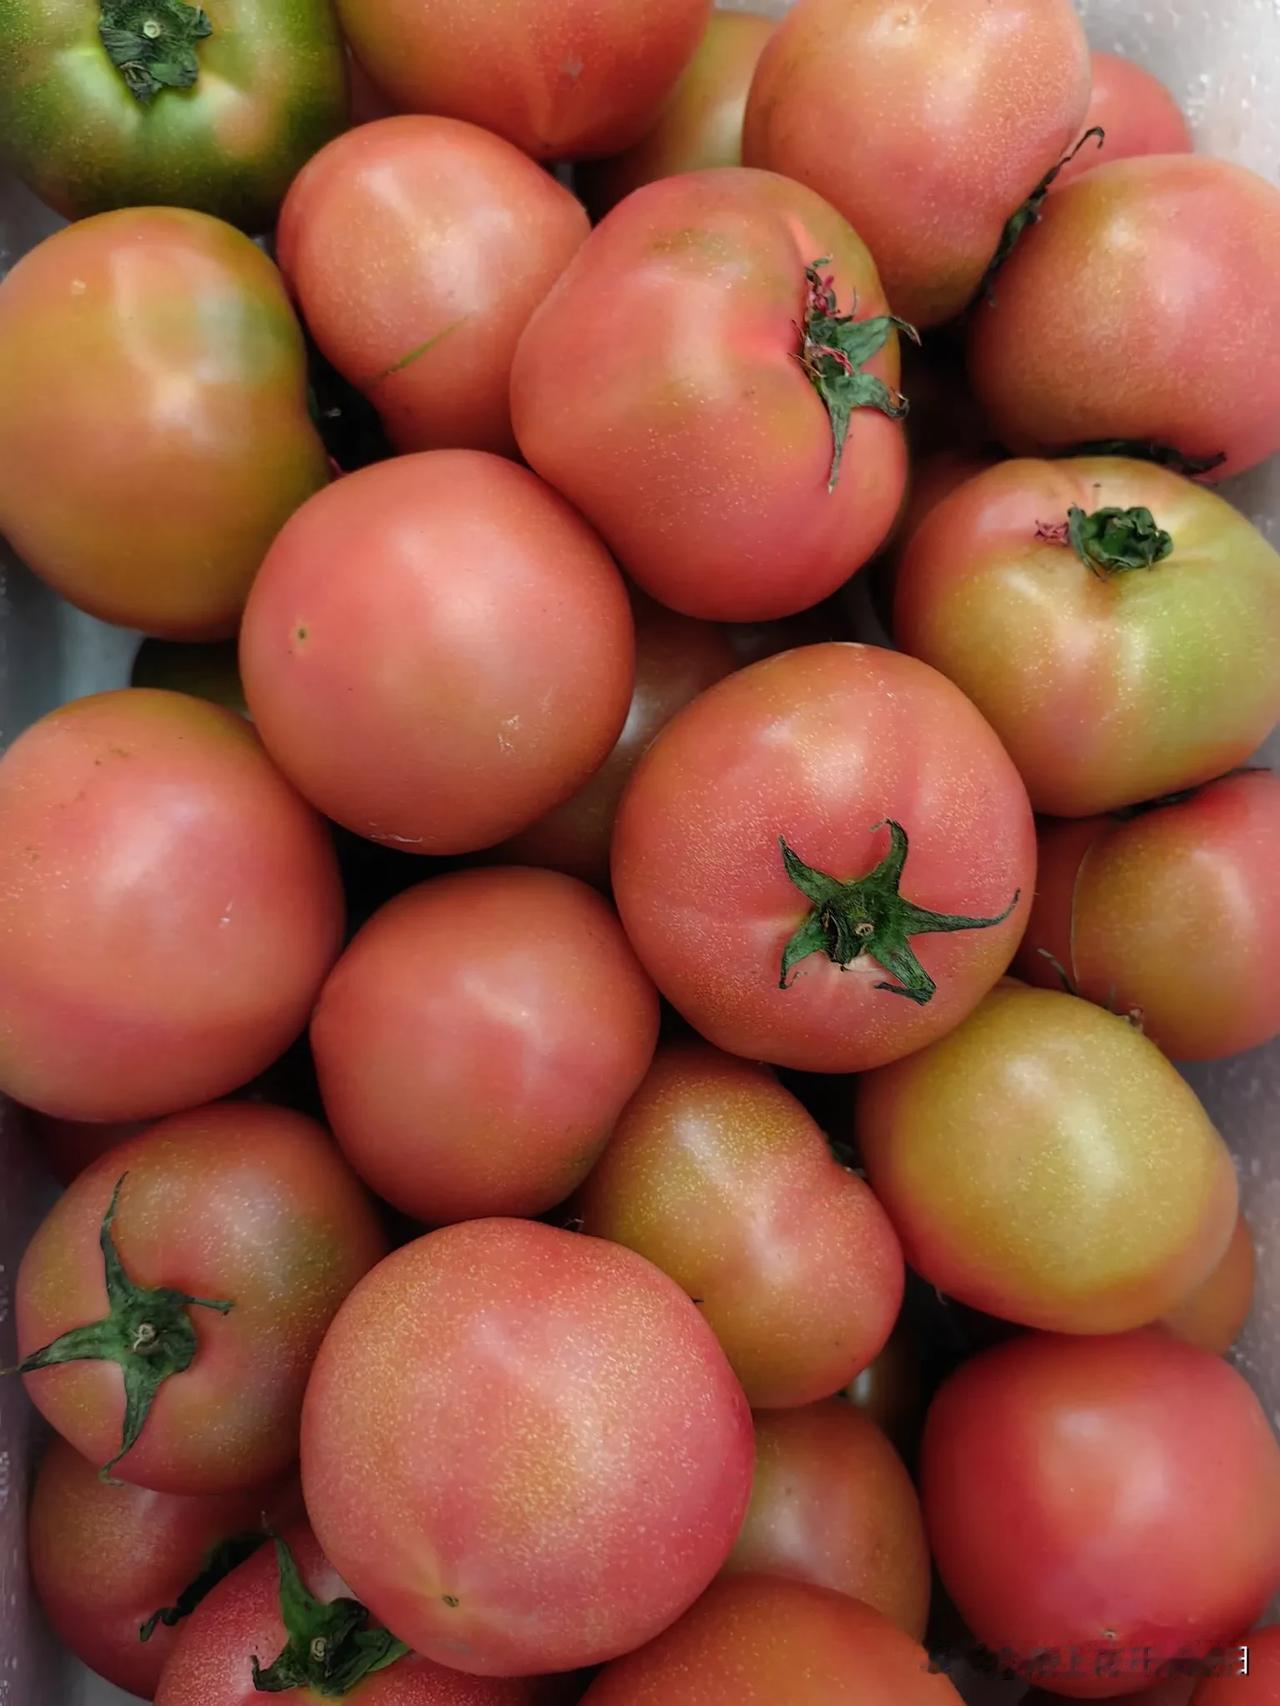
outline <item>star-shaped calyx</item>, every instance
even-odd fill
[[[289,1547],[277,1535],[275,1539],[279,1576],[279,1605],[287,1639],[283,1651],[265,1669],[256,1655],[250,1660],[255,1691],[281,1694],[301,1687],[322,1698],[342,1699],[371,1675],[394,1664],[410,1650],[385,1629],[368,1629],[369,1612],[358,1601],[345,1597],[326,1602],[316,1599],[304,1585]]]
[[[908,835],[901,824],[888,819],[874,828],[888,828],[892,845],[883,860],[866,876],[845,882],[808,865],[779,837],[786,876],[812,904],[809,914],[784,947],[778,988],[787,990],[793,967],[812,954],[822,953],[843,970],[864,954],[880,965],[892,981],[877,982],[874,988],[904,997],[922,1006],[931,1000],[937,988],[911,948],[910,937],[922,934],[982,929],[998,925],[1010,916],[1020,897],[1019,889],[1003,912],[991,918],[938,913],[914,905],[899,893],[909,846]]]

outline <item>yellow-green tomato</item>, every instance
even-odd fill
[[[1126,1020],[1071,995],[1007,985],[995,989],[966,1021],[939,1042],[861,1079],[857,1116],[858,1138],[871,1183],[902,1238],[907,1260],[931,1285],[973,1308],[1027,1326],[1083,1335],[1121,1332],[1160,1318],[1207,1277],[1227,1249],[1237,1217],[1237,1182],[1229,1153],[1197,1098],[1157,1048]]]
[[[104,214],[62,229],[28,254],[0,286],[0,529],[26,564],[72,603],[98,617],[168,639],[207,640],[231,636],[266,548],[291,512],[329,478],[325,450],[307,412],[304,340],[274,263],[241,232],[204,214],[175,208],[138,208]]]

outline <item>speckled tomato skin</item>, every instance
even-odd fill
[[[850,422],[838,484],[829,491],[834,435],[825,405],[797,359],[806,307],[805,268],[823,259],[843,312],[868,320],[888,311],[873,260],[859,237],[819,196],[774,174],[723,168],[666,179],[635,191],[596,228],[534,314],[521,338],[512,372],[512,418],[523,456],[596,525],[629,575],[657,600],[687,615],[718,621],[760,621],[803,610],[831,594],[871,556],[891,527],[905,483],[905,442],[901,424],[870,408],[857,409]],[[899,376],[898,336],[893,332],[864,369],[894,390]]]
[[[1184,1342],[1224,1356],[1240,1336],[1253,1304],[1257,1265],[1254,1244],[1248,1222],[1241,1212],[1225,1255],[1206,1280],[1164,1316],[1160,1324]]]
[[[943,1581],[974,1636],[992,1651],[1013,1651],[1027,1663],[1037,1654],[1052,1654],[1036,1678],[1069,1698],[1112,1698],[1132,1691],[1147,1648],[1152,1672],[1178,1655],[1190,1657],[1238,1642],[1262,1612],[1280,1576],[1280,1452],[1260,1404],[1241,1375],[1222,1360],[1157,1331],[1107,1339],[1023,1335],[970,1361],[943,1387],[930,1412],[922,1449],[922,1496],[934,1557]],[[1120,1661],[1108,1669],[1107,1649]]]
[[[1056,987],[1059,975],[1043,949],[1062,967],[1079,995],[1122,1011],[1139,1011],[1146,1034],[1176,1059],[1217,1059],[1261,1045],[1280,1032],[1279,944],[1273,938],[1280,915],[1280,873],[1274,851],[1280,840],[1280,781],[1266,771],[1245,771],[1211,783],[1186,799],[1125,819],[1093,818],[1070,824],[1046,822],[1040,829],[1040,876],[1036,902],[1016,965],[1028,982]]]
[[[839,1591],[872,1607],[915,1639],[923,1640],[930,1602],[930,1559],[919,1502],[903,1462],[876,1424],[847,1401],[830,1401],[756,1418],[756,1463],[749,1511],[726,1568],[729,1572],[783,1576]]]
[[[225,1579],[206,1598],[188,1620],[179,1650],[166,1668],[155,1706],[260,1706],[263,1697],[252,1681],[251,1660],[256,1655],[265,1668],[285,1648],[286,1633],[279,1607],[279,1574],[275,1548],[268,1545]],[[385,1669],[369,1676],[343,1698],[353,1706],[537,1706],[543,1698],[539,1683],[526,1679],[477,1678],[442,1666],[412,1652]],[[285,1537],[307,1589],[323,1602],[352,1595],[350,1589],[325,1558],[313,1534],[303,1525],[289,1529]],[[302,1706],[325,1706],[326,1697],[308,1687],[288,1691],[290,1701]]]
[[[89,1667],[127,1692],[152,1700],[163,1668],[183,1630],[158,1623],[147,1644],[139,1640],[139,1628],[161,1607],[171,1606],[205,1566],[210,1553],[224,1540],[260,1530],[266,1508],[277,1522],[296,1515],[300,1502],[297,1489],[242,1491],[196,1497],[159,1493],[101,1478],[96,1468],[55,1435],[42,1457],[32,1491],[28,1519],[28,1561],[40,1606],[56,1635]]]
[[[715,10],[710,15],[703,37],[663,107],[655,125],[637,144],[612,158],[580,167],[574,177],[595,218],[599,218],[638,186],[683,172],[741,165],[743,118],[750,84],[761,53],[775,27],[774,20],[750,12]]]
[[[1230,1155],[1197,1098],[1169,1063],[1128,1021],[1071,996],[1009,984],[996,989],[959,1028],[910,1058],[867,1075],[858,1087],[857,1140],[872,1185],[894,1221],[910,1265],[932,1285],[968,1306],[1023,1325],[1074,1333],[1119,1333],[1155,1320],[1206,1278],[1226,1251],[1238,1214],[1237,1183]]]
[[[998,464],[960,487],[929,513],[904,550],[895,590],[893,633],[903,648],[941,670],[974,701],[1004,741],[1038,811],[1072,817],[1105,811],[1209,780],[1247,758],[1280,718],[1280,678],[1273,664],[1280,646],[1280,556],[1257,529],[1215,493],[1151,464],[1120,458],[1080,458],[1057,462],[1018,460]],[[1063,525],[1073,504],[1090,513],[1105,507],[1146,506],[1174,541],[1174,552],[1152,568],[1102,577],[1085,566],[1070,545],[1038,537],[1044,528]]]
[[[0,28],[7,50],[0,72],[0,147],[39,196],[72,220],[127,205],[193,207],[258,232],[268,229],[292,174],[345,122],[347,98],[343,53],[328,0],[289,0],[268,6],[260,0],[210,0],[204,9],[213,31],[196,46],[198,77],[191,91],[162,90],[148,103],[135,98],[103,49],[98,32],[100,9],[90,0],[0,0]]]
[[[72,1120],[124,1121],[169,1113],[234,1089],[268,1066],[298,1034],[341,944],[344,898],[327,829],[271,765],[244,719],[199,700],[161,691],[129,689],[73,701],[43,718],[12,743],[0,768],[0,1090],[45,1113]]]
[[[555,872],[512,868],[453,873],[408,890],[379,911],[349,946],[323,988],[312,1022],[311,1040],[327,1116],[352,1165],[379,1194],[418,1220],[435,1224],[487,1215],[536,1215],[560,1203],[581,1183],[650,1064],[659,1031],[658,998],[607,902],[584,884]]]
[[[738,672],[707,692],[668,724],[637,766],[614,825],[613,882],[620,913],[636,951],[660,989],[709,1042],[742,1056],[808,1071],[856,1073],[911,1052],[960,1022],[1005,970],[1023,930],[1034,884],[1034,828],[1025,792],[997,738],[969,702],[937,673],[902,655],[866,645],[832,643],[781,654]],[[786,876],[777,842],[781,835],[809,865],[844,880],[870,871],[887,850],[886,817],[900,821],[911,839],[901,893],[920,907],[968,916],[993,917],[1022,895],[1006,922],[980,931],[915,937],[912,946],[938,990],[924,1007],[873,987],[885,973],[864,955],[843,971],[820,954],[801,963],[788,990],[778,989],[782,949],[806,916],[808,903]]]
[[[1248,1648],[1248,1676],[1230,1675],[1230,1660],[1234,1656],[1239,1670],[1239,1653],[1228,1650],[1227,1674],[1208,1678],[1200,1682],[1192,1695],[1190,1706],[1276,1706],[1280,1701],[1280,1627],[1273,1626],[1254,1631],[1243,1638],[1240,1645]]]
[[[494,1219],[436,1231],[389,1256],[348,1298],[315,1362],[302,1417],[302,1473],[308,1513],[325,1550],[359,1598],[416,1650],[469,1673],[507,1675],[574,1669],[625,1652],[663,1630],[700,1594],[729,1554],[749,1497],[753,1446],[747,1402],[710,1330],[678,1287],[642,1258],[613,1244],[532,1222]]]
[[[1017,454],[1034,454],[1111,440],[1153,441],[1192,457],[1227,456],[1207,477],[1215,481],[1253,466],[1280,448],[1280,300],[1271,285],[1280,267],[1280,189],[1241,166],[1208,156],[1177,154],[1122,160],[1097,168],[1048,198],[1041,223],[1028,232],[1000,273],[993,297],[977,307],[971,323],[968,354],[970,377],[1000,439]]]
[[[399,111],[439,113],[483,125],[538,159],[560,159],[612,154],[633,144],[648,130],[704,30],[711,0],[653,0],[639,7],[625,0],[439,0],[427,8],[408,0],[373,6],[366,0],[339,0],[338,13],[347,40],[371,79]]]
[[[219,220],[183,209],[145,207],[104,214],[61,229],[23,257],[0,286],[0,527],[23,562],[71,602],[105,620],[175,639],[210,640],[233,634],[252,578],[271,539],[286,517],[329,478],[324,448],[307,412],[304,340],[277,269],[247,237]]]
[[[1082,132],[1099,125],[1106,133],[1100,146],[1095,138],[1086,143],[1076,158],[1063,167],[1049,193],[1055,193],[1101,163],[1141,156],[1192,152],[1193,143],[1187,120],[1168,89],[1150,71],[1121,55],[1095,50],[1091,55],[1092,90]]]
[[[107,1306],[99,1230],[115,1186],[124,1178],[113,1236],[126,1273],[139,1286],[161,1286],[235,1304],[226,1315],[198,1308],[189,1311],[199,1345],[190,1368],[162,1383],[135,1447],[112,1469],[116,1478],[161,1492],[210,1494],[261,1485],[284,1472],[295,1459],[297,1421],[311,1361],[333,1314],[354,1284],[384,1253],[387,1242],[371,1205],[324,1130],[305,1116],[262,1104],[227,1102],[170,1117],[110,1152],[80,1174],[38,1227],[19,1265],[15,1304],[20,1358],[24,1358],[69,1329],[102,1318]],[[122,1372],[115,1363],[79,1361],[24,1375],[27,1391],[47,1421],[93,1464],[105,1464],[119,1448],[124,1405]]]
[[[810,1584],[764,1576],[734,1576],[719,1580],[691,1611],[656,1641],[607,1667],[584,1696],[584,1706],[727,1706],[831,1706],[957,1706],[961,1699],[946,1676],[931,1672],[926,1651],[872,1608],[839,1593]]]
[[[884,1347],[901,1305],[904,1275],[900,1246],[886,1215],[865,1183],[836,1160],[822,1131],[772,1072],[697,1043],[671,1043],[660,1049],[642,1085],[626,1107],[576,1203],[586,1232],[626,1245],[655,1263],[693,1297],[725,1350],[754,1410],[810,1404],[845,1387]]]
[[[397,451],[460,447],[516,454],[510,419],[509,378],[514,349],[529,316],[589,232],[587,214],[571,193],[512,145],[478,127],[448,118],[405,114],[358,127],[331,143],[307,163],[291,185],[277,227],[276,256],[312,335],[331,363],[374,404]]]
[[[901,0],[798,0],[764,51],[746,108],[744,160],[798,179],[828,199],[859,232],[874,253],[893,310],[918,326],[934,326],[957,315],[974,296],[1010,218],[1080,132],[1089,94],[1089,48],[1070,0],[934,0],[907,5]]]
[[[476,851],[513,834],[572,793],[606,757],[624,724],[634,678],[633,626],[624,584],[600,540],[560,496],[527,470],[485,452],[440,450],[391,459],[348,475],[299,511],[274,542],[256,581],[240,635],[240,667],[249,711],[271,755],[307,797],[338,822],[367,838],[425,855]]]

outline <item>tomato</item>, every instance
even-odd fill
[[[1226,1250],[1238,1212],[1236,1179],[1229,1153],[1194,1094],[1158,1050],[1125,1020],[1066,994],[1008,986],[995,990],[961,1026],[928,1048],[862,1079],[857,1110],[857,1139],[870,1179],[902,1238],[907,1260],[931,1285],[975,1309],[1028,1326],[1078,1333],[1116,1333],[1148,1323],[1173,1307],[1208,1276]]]
[[[1164,1316],[1161,1324],[1182,1340],[1217,1354],[1225,1354],[1238,1339],[1253,1306],[1256,1272],[1256,1255],[1248,1222],[1241,1213],[1224,1257],[1202,1285],[1182,1300]]]
[[[817,195],[773,175],[723,167],[648,184],[630,196],[593,232],[532,317],[519,343],[512,372],[512,417],[522,454],[596,525],[629,575],[659,601],[685,614],[714,620],[755,621],[792,614],[828,596],[861,566],[886,537],[906,480],[897,337],[870,254],[854,232]]]
[[[788,1577],[837,1590],[872,1607],[917,1639],[923,1639],[930,1598],[930,1561],[918,1499],[903,1463],[878,1427],[850,1403],[831,1401],[756,1418],[756,1462],[750,1507],[727,1567],[729,1571]]]
[[[574,179],[597,218],[636,188],[679,173],[715,167],[740,165],[743,119],[749,87],[762,50],[774,28],[774,21],[751,12],[713,10],[700,42],[647,135],[615,158],[579,167]]]
[[[1094,169],[1047,200],[1040,225],[1025,235],[997,276],[991,298],[977,309],[969,333],[969,367],[975,389],[1000,438],[1019,454],[1128,443],[1177,462],[1190,459],[1214,479],[1252,467],[1280,448],[1280,298],[1271,285],[1280,266],[1280,189],[1238,165],[1205,156],[1178,154],[1122,160]]]
[[[532,1680],[469,1677],[409,1651],[386,1630],[370,1628],[367,1610],[355,1601],[307,1528],[299,1526],[240,1566],[207,1597],[193,1615],[179,1649],[166,1668],[156,1706],[256,1706],[265,1692],[286,1692],[297,1706],[348,1698],[362,1706],[533,1706],[542,1696]]]
[[[1280,1580],[1280,1451],[1256,1396],[1228,1363],[1156,1331],[1099,1339],[1025,1335],[983,1354],[953,1374],[932,1405],[923,1443],[922,1496],[937,1568],[975,1637],[993,1650],[1014,1654],[1021,1670],[1070,1698],[1107,1698],[1130,1692],[1172,1660],[1202,1655],[1237,1639],[1257,1619]]]
[[[223,706],[242,715],[248,715],[238,671],[236,643],[230,640],[200,644],[169,642],[154,639],[144,641],[135,658],[130,679],[133,686],[165,689],[187,693]]]
[[[403,451],[459,446],[515,454],[508,399],[510,366],[519,335],[534,309],[586,236],[589,222],[580,204],[554,178],[501,138],[455,119],[413,115],[387,118],[349,131],[312,158],[295,179],[282,209],[277,235],[277,258],[313,337],[341,374],[373,401],[394,446]]]
[[[844,1706],[957,1706],[960,1697],[944,1675],[933,1673],[925,1650],[873,1609],[842,1594],[810,1584],[765,1576],[734,1576],[720,1580],[681,1620],[651,1644],[610,1665],[587,1691],[583,1706],[723,1706],[826,1706],[838,1701]]]
[[[563,500],[529,472],[490,454],[438,450],[379,464],[345,477],[304,507],[273,543],[254,588],[241,633],[240,666],[250,712],[271,755],[304,794],[332,818],[370,839],[421,853],[457,853],[491,845],[524,827],[574,792],[607,756],[624,723],[633,683],[632,623],[624,585],[599,540]]]
[[[306,412],[304,340],[276,268],[247,237],[204,214],[169,208],[139,208],[101,215],[55,233],[20,260],[0,286],[0,529],[26,564],[71,602],[103,619],[175,639],[210,639],[232,634],[265,548],[287,516],[328,478],[325,452]]]
[[[201,1496],[158,1493],[107,1479],[56,1435],[42,1457],[32,1492],[28,1524],[28,1559],[37,1596],[53,1632],[89,1667],[129,1693],[153,1699],[162,1668],[177,1644],[187,1616],[202,1593],[264,1540],[262,1493],[237,1491]],[[286,1511],[297,1497],[283,1491],[271,1501]]]
[[[561,870],[604,888],[608,884],[612,831],[619,801],[639,757],[670,718],[704,690],[731,672],[737,664],[733,639],[724,627],[681,616],[635,592],[632,597],[636,642],[635,684],[626,722],[610,755],[578,792],[497,850],[504,859]]]
[[[419,1220],[438,1223],[493,1214],[538,1215],[563,1200],[586,1176],[624,1105],[644,1077],[658,1037],[658,1000],[607,902],[585,885],[557,873],[516,868],[458,872],[412,888],[375,914],[350,945],[321,992],[310,1034],[327,1115],[352,1165],[380,1195]]]
[[[22,1259],[15,1288],[18,1341],[27,1390],[46,1420],[81,1454],[123,1480],[164,1493],[213,1494],[261,1485],[289,1467],[296,1453],[296,1424],[310,1363],[337,1305],[386,1248],[375,1214],[323,1129],[302,1115],[264,1104],[224,1103],[172,1116],[112,1150],[80,1174],[38,1227]]]
[[[641,8],[622,0],[506,0],[499,20],[484,0],[435,0],[428,9],[411,0],[392,0],[376,9],[362,0],[339,0],[338,15],[355,54],[375,85],[400,111],[437,113],[472,122],[498,134],[538,159],[556,159],[613,154],[636,143],[649,129],[703,33],[711,0],[651,0]]]
[[[423,1654],[469,1673],[503,1675],[573,1669],[625,1652],[662,1630],[694,1600],[724,1563],[747,1507],[753,1450],[747,1403],[711,1331],[677,1286],[631,1250],[534,1222],[493,1218],[445,1228],[396,1251],[356,1288],[332,1326],[312,1372],[302,1422],[303,1485],[309,1515],[326,1553],[372,1612]]]
[[[10,50],[0,65],[0,145],[22,178],[49,204],[71,220],[129,205],[192,207],[260,232],[269,226],[292,175],[344,123],[347,100],[343,57],[334,17],[326,0],[290,0],[275,6],[259,0],[210,0],[205,8],[179,0],[156,0],[144,8],[119,0],[0,0],[0,30]]]
[[[1254,527],[1218,496],[1167,470],[1124,458],[1086,458],[1059,463],[1015,461],[998,465],[964,485],[930,513],[904,551],[895,594],[894,629],[900,644],[956,681],[991,722],[1017,765],[1037,810],[1070,817],[1099,812],[1208,780],[1246,758],[1280,717],[1280,680],[1273,663],[1280,640],[1280,556]]]
[[[1102,162],[1148,155],[1191,153],[1193,143],[1186,118],[1168,89],[1146,68],[1118,54],[1096,51],[1091,54],[1092,90],[1084,124],[1085,132],[1097,127],[1104,131],[1103,140],[1093,139],[1060,171],[1053,187],[1055,192]]]
[[[893,310],[920,326],[937,325],[959,313],[975,295],[1010,220],[1079,133],[1089,95],[1089,50],[1071,0],[931,0],[927,5],[904,5],[901,0],[799,0],[763,52],[744,120],[744,159],[795,178],[827,198],[854,226],[873,251]]]
[[[1193,793],[1127,816],[1041,825],[1039,891],[1017,964],[1021,975],[1033,984],[1054,985],[1064,974],[1076,993],[1119,1010],[1139,1012],[1145,1032],[1176,1059],[1206,1059],[1234,1054],[1266,1042],[1280,1032],[1280,982],[1274,972],[1280,944],[1267,945],[1270,922],[1280,922],[1280,877],[1273,854],[1280,831],[1280,780],[1263,771],[1230,775]]]
[[[808,1404],[839,1391],[882,1350],[900,1309],[903,1287],[902,1255],[889,1220],[864,1182],[835,1159],[822,1131],[770,1071],[697,1044],[675,1043],[661,1049],[648,1076],[623,1113],[578,1202],[585,1231],[626,1245],[650,1259],[692,1296],[720,1341],[754,1409]]]
[[[733,1053],[807,1071],[854,1073],[905,1055],[957,1025],[1005,970],[1023,928],[1034,881],[1034,829],[1024,790],[997,739],[968,701],[933,671],[898,653],[838,642],[781,654],[730,676],[676,716],[639,763],[619,811],[612,850],[615,894],[627,934],[659,988],[707,1040]]]
[[[0,1090],[45,1113],[73,1120],[123,1121],[169,1112],[232,1090],[266,1067],[295,1038],[342,943],[343,897],[330,839],[322,824],[280,777],[243,720],[195,698],[152,690],[128,689],[74,701],[49,714],[18,738],[0,763],[0,1044]]]
[[[1243,1639],[1240,1650],[1229,1648],[1220,1673],[1201,1681],[1192,1697],[1191,1706],[1280,1706],[1280,1626],[1255,1631]],[[1247,1674],[1241,1673],[1247,1663]]]

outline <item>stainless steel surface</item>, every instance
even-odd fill
[[[1189,112],[1200,149],[1229,156],[1280,182],[1280,0],[1079,0],[1094,44],[1138,57],[1166,80]],[[1259,1252],[1259,1305],[1240,1348],[1239,1360],[1280,1427],[1280,1044],[1227,1063],[1187,1072],[1232,1143]],[[34,717],[58,702],[125,681],[136,641],[71,611],[48,594],[0,548],[0,747]],[[0,1706],[118,1706],[130,1698],[90,1677],[52,1649],[30,1600],[23,1561],[22,1533],[32,1431],[30,1413],[17,1381],[0,1381]],[[24,1239],[44,1188],[25,1158],[14,1120],[0,1111],[0,1367],[14,1360],[9,1293]],[[0,184],[0,272],[58,222],[17,185]],[[1280,544],[1280,462],[1273,462],[1225,489]],[[1267,750],[1280,763],[1280,744],[1274,736]],[[781,12],[783,5],[738,7]]]

